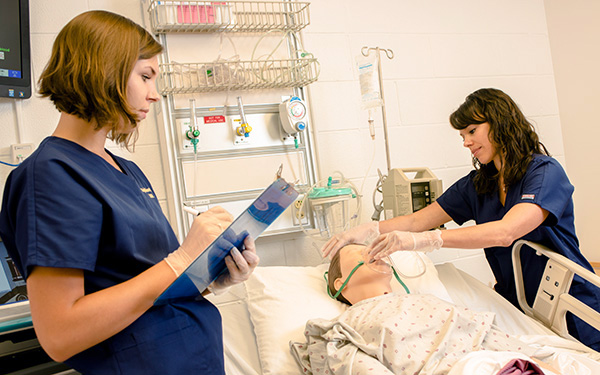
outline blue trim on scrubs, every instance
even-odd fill
[[[26,279],[35,266],[84,269],[85,293],[89,294],[126,281],[151,267],[179,247],[178,241],[162,210],[150,183],[140,169],[132,162],[109,153],[122,170],[123,174],[99,156],[72,142],[61,138],[47,137],[35,152],[10,174],[6,182],[0,217],[0,234],[10,255]],[[127,328],[106,341],[71,358],[65,362],[84,374],[176,374],[189,373],[224,374],[221,321],[218,310],[208,301],[199,296],[198,301],[191,299],[151,309]]]
[[[548,211],[548,216],[544,223],[522,238],[548,247],[593,272],[592,267],[579,250],[579,243],[575,232],[572,196],[574,189],[561,165],[553,158],[543,155],[535,155],[522,179],[508,188],[505,205],[501,204],[498,192],[484,195],[477,195],[473,181],[477,172],[473,171],[455,183],[436,200],[441,207],[459,225],[472,219],[478,224],[499,220],[515,205],[521,203],[533,203]],[[513,246],[485,248],[485,255],[496,279],[495,290],[518,308],[511,254]],[[528,303],[532,306],[547,261],[545,257],[536,256],[535,252],[524,246],[521,255],[526,298]],[[569,293],[600,312],[600,289],[576,276]],[[579,320],[570,317],[568,321],[570,333],[584,343],[596,350],[600,350],[600,333]]]

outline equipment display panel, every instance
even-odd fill
[[[6,97],[20,99],[25,99],[31,97],[30,40],[29,5],[29,0],[3,0],[0,5],[0,97]]]
[[[4,244],[0,239],[0,305],[14,302],[18,302],[27,300],[27,294],[25,282],[22,276],[18,270],[12,259],[8,254]]]

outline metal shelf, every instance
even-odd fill
[[[318,76],[318,64],[316,58],[302,58],[300,59],[266,60],[244,61],[227,61],[204,63],[189,63],[185,64],[173,63],[161,64],[160,68],[161,72],[158,82],[159,92],[164,95],[183,93],[195,93],[230,90],[241,90],[305,86],[316,81]]]
[[[165,1],[151,0],[149,10],[151,27],[154,33],[181,32],[217,32],[221,31],[234,32],[262,32],[279,29],[283,31],[299,31],[310,23],[308,7],[310,3],[306,2],[274,1]]]
[[[176,108],[176,94],[184,94],[281,88],[290,88],[294,95],[304,98],[303,87],[318,80],[320,67],[317,59],[310,53],[304,51],[297,33],[309,24],[309,2],[291,0],[275,1],[192,1],[142,0],[149,13],[149,26],[164,47],[164,51],[160,59],[160,74],[157,80],[158,91],[166,98],[161,101],[160,122],[161,151],[165,156],[163,166],[168,173],[167,193],[172,197],[173,202],[168,205],[169,214],[179,238],[184,238],[190,223],[188,215],[182,209],[183,203],[192,203],[198,196],[188,197],[185,172],[189,169],[190,156],[180,149],[181,137],[181,123],[178,111],[186,111],[186,119],[190,109]],[[264,37],[281,37],[287,40],[287,53],[278,53],[275,59],[263,57],[253,60],[241,60],[237,57],[228,59],[216,58],[209,62],[196,62],[211,59],[203,57],[178,62],[169,52],[168,42],[170,38],[180,41],[184,33],[215,34],[224,32],[241,34],[246,33],[264,34],[259,41]],[[266,131],[264,144],[254,145],[249,144],[237,149],[227,146],[212,147],[193,156],[194,163],[198,158],[228,158],[295,153],[301,152],[302,156],[298,161],[307,177],[306,184],[310,186],[316,181],[314,153],[310,131],[299,135],[299,147],[281,142],[278,121],[274,121],[275,116],[268,117],[264,124]],[[221,204],[239,204],[258,195],[254,189],[204,196],[196,204],[216,203]],[[231,133],[231,124],[223,124],[223,127],[209,127],[211,131],[219,137]],[[262,108],[256,114],[279,114],[279,100],[275,103],[269,103],[272,108]],[[290,227],[277,229],[273,234],[299,230],[292,216]],[[230,117],[227,122],[236,121]]]

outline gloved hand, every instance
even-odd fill
[[[215,295],[221,294],[228,290],[230,286],[246,281],[250,276],[258,264],[260,259],[256,253],[256,250],[254,240],[249,236],[247,236],[244,241],[245,250],[241,252],[235,247],[231,250],[231,254],[224,258],[228,271],[220,275],[214,282],[209,285],[207,289]]]
[[[440,230],[437,229],[432,231],[420,232],[393,231],[380,236],[365,250],[376,260],[383,258],[394,252],[404,250],[429,252],[441,248],[443,244]]]
[[[376,238],[380,235],[379,228],[379,221],[370,221],[372,222],[365,223],[355,227],[345,232],[333,236],[321,249],[323,257],[329,256],[330,260],[336,254],[338,250],[346,245],[354,243],[361,244],[366,244]]]
[[[195,218],[189,231],[185,239],[179,248],[168,255],[165,259],[166,262],[177,276],[184,272],[191,262],[211,244],[233,221],[233,216],[221,207],[216,206],[199,215]]]

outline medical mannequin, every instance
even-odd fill
[[[384,273],[378,272],[364,264],[356,269],[341,292],[337,299],[347,304],[352,305],[363,300],[377,296],[387,294],[392,292],[391,281],[393,276],[391,272]],[[360,262],[364,262],[363,251],[366,245],[350,244],[342,248],[332,259],[329,267],[328,276],[328,285],[330,293],[333,296],[337,293],[353,270]]]
[[[349,244],[341,248],[332,258],[327,275],[329,296],[334,296],[342,289],[337,299],[353,306],[332,320],[316,319],[308,321],[305,331],[306,342],[291,343],[292,352],[300,366],[315,373],[361,373],[364,367],[367,373],[445,373],[457,362],[469,353],[484,350],[504,353],[507,363],[512,358],[518,356],[554,372],[547,374],[559,374],[539,359],[548,359],[550,352],[541,351],[499,330],[493,323],[494,313],[475,311],[448,303],[432,295],[411,293],[392,292],[392,272],[378,272],[368,266],[369,259],[364,257],[365,245]],[[500,369],[505,363],[498,363]]]
[[[450,124],[458,131],[464,146],[471,152],[475,169],[450,187],[432,204],[412,214],[378,222],[365,223],[330,239],[322,248],[323,255],[332,257],[344,244],[372,242],[368,251],[376,260],[395,251],[411,250],[432,251],[442,247],[474,249],[484,248],[487,259],[496,279],[495,290],[518,308],[511,253],[512,244],[521,238],[544,245],[591,271],[592,267],[581,253],[575,231],[572,195],[574,190],[560,164],[548,155],[546,148],[541,144],[535,130],[512,99],[499,89],[478,89],[468,96],[465,101],[450,117]],[[522,260],[526,299],[532,306],[547,260],[528,250],[522,252]],[[600,332],[569,314],[567,318],[569,333],[596,350],[600,350]],[[600,312],[600,289],[576,276],[569,293]],[[438,227],[452,219],[459,225],[473,219],[476,225],[440,231],[429,229]]]
[[[40,78],[40,95],[50,98],[61,114],[56,130],[7,178],[0,216],[0,233],[9,253],[26,279],[34,328],[42,347],[54,360],[64,362],[83,374],[224,374],[221,318],[217,308],[200,295],[153,308],[153,302],[232,221],[232,216],[221,207],[212,208],[195,219],[186,238],[180,245],[162,210],[148,179],[134,163],[114,155],[105,148],[107,138],[124,147],[133,146],[140,123],[160,97],[156,90],[156,81],[159,71],[157,56],[163,49],[147,31],[127,18],[106,11],[91,11],[78,15],[62,29],[55,40],[50,60]],[[208,288],[217,291],[247,279],[259,261],[252,238],[245,238],[243,253],[236,249],[225,259],[229,272],[222,275]]]

